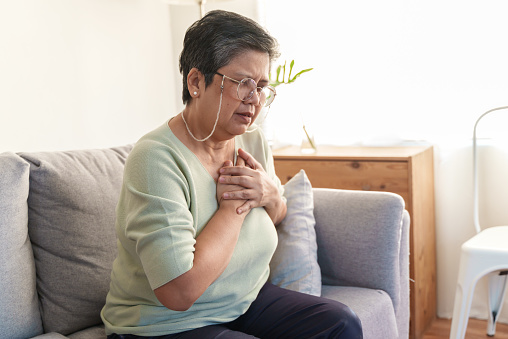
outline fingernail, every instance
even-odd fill
[[[227,193],[226,193],[222,196],[226,199],[230,197],[231,196]]]
[[[220,171],[220,173],[224,173],[225,169],[223,168],[221,168]]]
[[[242,212],[242,209],[238,209],[237,212],[238,214],[242,214],[243,210]]]

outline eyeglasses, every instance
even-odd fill
[[[234,79],[224,75],[218,72],[215,73],[220,76],[221,76],[230,80],[238,84],[237,91],[237,95],[239,99],[243,102],[251,99],[256,91],[259,97],[259,105],[264,106],[270,106],[274,99],[276,95],[276,91],[274,87],[268,85],[263,87],[259,87],[253,79],[249,78],[245,78],[240,81]]]

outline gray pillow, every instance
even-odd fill
[[[0,284],[0,330],[2,337],[15,338],[27,338],[43,333],[35,284],[36,275],[32,250],[28,234],[28,210],[27,201],[29,189],[29,164],[13,153],[1,153],[0,158]]]
[[[277,226],[278,240],[278,245],[270,264],[271,271],[269,280],[274,284],[288,289],[318,296],[321,294],[321,272],[317,260],[317,248],[315,228],[315,221],[313,212],[314,208],[312,186],[303,169],[284,185],[284,196],[287,200],[287,214],[283,221]]]
[[[43,325],[46,332],[56,332],[66,335],[101,323],[100,312],[104,304],[109,287],[111,267],[116,254],[115,211],[122,183],[124,163],[132,146],[111,149],[58,152],[24,153],[20,155],[30,163],[29,224],[29,234],[32,241],[37,271],[37,287],[40,298]]]

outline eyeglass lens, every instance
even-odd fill
[[[256,82],[253,79],[247,78],[241,81],[238,85],[237,93],[240,100],[244,101],[249,100],[253,96],[255,92],[259,90],[259,96],[260,104],[265,106],[269,106],[274,100],[275,94],[269,87],[263,87],[262,89],[258,89]]]

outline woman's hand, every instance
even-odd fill
[[[225,166],[220,169],[220,174],[218,182],[221,184],[233,185],[230,190],[223,190],[220,200],[241,200],[245,202],[237,209],[237,213],[241,214],[255,207],[264,207],[276,225],[284,218],[286,211],[286,206],[281,198],[277,187],[265,171],[259,162],[251,155],[242,149],[239,149],[236,166]]]
[[[223,205],[225,199],[224,198],[225,193],[231,191],[238,191],[244,188],[238,185],[221,182],[220,177],[222,175],[219,175],[219,179],[217,182],[217,186],[216,193],[217,199],[219,206]],[[239,215],[238,208],[246,202],[246,200],[236,199],[238,200],[231,200],[226,202],[227,204],[232,205]],[[224,163],[222,168],[229,167],[233,166],[233,162],[228,160]],[[242,165],[245,164],[242,158]]]

